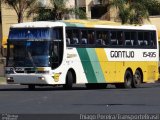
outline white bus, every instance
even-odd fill
[[[67,89],[71,89],[73,84],[85,84],[89,88],[106,88],[107,84],[115,84],[116,87],[121,88],[134,88],[139,87],[141,83],[153,82],[158,79],[158,62],[159,58],[157,30],[154,25],[131,26],[127,25],[125,26],[110,22],[91,20],[65,20],[67,21],[43,22],[33,22],[16,24],[11,26],[8,38],[7,45],[6,75],[8,84],[14,84],[28,85],[29,89],[34,89],[38,85],[63,85]]]

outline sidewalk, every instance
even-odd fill
[[[0,77],[0,84],[6,84],[6,78],[4,77]]]

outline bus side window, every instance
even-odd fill
[[[150,32],[144,32],[144,44],[145,46],[149,46],[150,36]]]
[[[121,45],[119,46],[123,45],[124,39],[124,35],[122,31],[111,31],[110,36],[111,34],[111,45]]]
[[[79,31],[76,29],[68,29],[70,30],[66,30],[66,41],[67,45],[75,45],[79,44]]]
[[[97,31],[96,34],[96,44],[98,45],[102,45],[102,46],[110,44],[109,43],[109,32],[107,31]]]
[[[136,46],[137,44],[137,33],[135,32],[131,32],[131,42],[133,46]]]
[[[144,35],[143,32],[138,32],[138,45],[140,46],[144,46],[144,41],[143,43],[144,39]]]
[[[70,43],[70,38],[67,37],[66,40],[67,45],[70,45],[71,41]]]
[[[129,31],[128,33],[128,31],[124,33],[125,35],[125,46],[132,46],[137,45],[136,36],[136,32]]]
[[[71,43],[72,31],[73,30],[66,30],[66,41],[67,45],[70,45]]]
[[[87,35],[87,30],[82,30],[81,33],[81,44],[88,44]]]
[[[80,43],[79,40],[79,31],[77,30],[73,30],[71,42],[73,44],[79,44]]]
[[[132,46],[133,45],[131,39],[131,32],[126,32],[124,33],[125,35],[125,46]]]
[[[107,45],[109,45],[109,33],[110,32],[106,31],[104,32],[102,37],[104,41],[103,40],[104,43],[102,44]]]
[[[154,31],[152,32],[151,33],[151,39],[150,46],[156,46],[156,32]]]
[[[118,31],[117,34],[118,45],[123,45],[124,37],[124,35],[122,31]]]
[[[146,31],[142,32],[138,32],[138,45],[144,47],[148,47],[150,42],[150,32]]]
[[[104,41],[102,37],[103,33],[102,31],[97,31],[96,34],[96,44],[99,45],[103,45],[104,43]]]
[[[92,30],[88,30],[88,35],[87,40],[88,38],[88,44],[94,44],[95,32]]]
[[[115,31],[111,31],[110,33],[111,41],[111,45],[118,45],[117,36],[116,32]]]

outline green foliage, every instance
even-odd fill
[[[151,15],[160,15],[160,1],[154,0],[146,0],[144,3],[144,4],[148,10],[150,16]]]
[[[28,9],[32,8],[33,7],[37,4],[37,0],[2,0],[2,2],[6,4],[12,8],[14,9],[17,14],[18,19],[18,23],[23,22],[24,12]]]
[[[41,7],[40,7],[38,8],[37,9],[37,13],[39,13],[35,15],[37,16],[32,19],[35,21],[39,21],[52,20],[53,16],[53,14],[51,14],[51,10],[49,9],[45,9]]]
[[[146,19],[149,21],[149,15],[148,10],[144,4],[144,0],[135,0],[135,1],[130,3],[130,7],[129,22],[131,24],[143,24],[145,18]]]
[[[66,1],[60,0],[51,0],[51,4],[50,6],[52,7],[42,6],[42,4],[38,4],[35,8],[29,10],[27,14],[27,17],[31,17],[29,16],[34,15],[34,18],[33,19],[37,21],[53,20],[58,20],[62,19],[63,16],[68,10],[65,6]]]
[[[77,15],[79,19],[87,19],[87,16],[85,10],[78,8],[74,8],[76,9],[73,9],[74,14],[76,14]]]
[[[53,19],[56,20],[61,20],[63,18],[64,14],[69,12],[68,8],[66,8],[66,4],[67,0],[51,0],[51,3],[53,7],[51,11],[53,15]]]
[[[149,8],[151,9],[150,3],[153,3],[150,1],[156,1],[154,0],[112,0],[110,4],[111,7],[115,7],[119,11],[118,15],[123,24],[129,23],[130,24],[141,24],[144,22],[144,18],[145,19],[149,20]]]
[[[75,14],[81,19],[85,19],[87,18],[86,15],[85,11],[81,9],[77,8],[67,8],[66,6],[67,0],[51,0],[51,4],[50,7],[42,7],[40,6],[35,9],[29,11],[28,13],[28,17],[32,14],[34,13],[36,16],[35,15],[34,20],[39,21],[54,20],[61,20],[70,14]]]

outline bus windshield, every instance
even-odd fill
[[[63,44],[62,40],[63,40],[61,36],[62,36],[62,29],[60,28],[19,28],[11,28],[8,39],[7,56],[7,66],[10,67],[50,67],[55,68],[55,65],[57,68],[62,60],[62,57],[60,59],[60,53],[58,52],[62,51],[61,54],[61,56],[63,56]]]
[[[48,41],[43,41],[39,42],[35,41],[26,41],[22,42],[14,42],[10,43],[9,48],[14,48],[9,51],[11,52],[11,50],[13,50],[12,52],[14,53],[10,54],[8,62],[8,66],[21,67],[37,67],[35,66],[42,67],[48,67],[49,65],[49,46],[50,42]]]
[[[50,39],[50,33],[51,33],[49,28],[11,28],[10,31],[8,39],[13,40],[17,40],[15,41],[19,40],[21,41],[23,40],[30,39],[34,40],[32,39],[42,40],[46,39]]]

